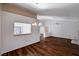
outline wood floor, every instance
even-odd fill
[[[46,40],[43,40],[40,42],[27,46],[13,51],[9,52],[3,54],[3,56],[79,56],[79,46],[74,44],[69,43],[72,41],[69,39],[60,38],[52,37],[48,37],[46,38],[44,39]]]

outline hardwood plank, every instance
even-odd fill
[[[79,56],[79,45],[73,44],[72,45],[70,41],[72,40],[63,38],[52,37],[48,37],[46,38],[45,39],[45,40],[39,42],[31,45],[27,46],[24,47],[10,52],[4,53],[3,56]]]
[[[33,12],[28,10],[29,9],[25,9],[19,6],[12,4],[7,3],[3,3],[2,6],[2,10],[8,12],[15,13],[13,14],[18,14],[24,16],[33,17],[31,18],[36,18],[37,14]]]

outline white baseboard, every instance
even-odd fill
[[[71,41],[71,43],[79,45],[79,41],[74,39]]]

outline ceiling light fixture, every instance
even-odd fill
[[[48,4],[44,3],[33,3],[34,6],[38,9],[46,9],[50,6]]]

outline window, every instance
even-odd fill
[[[31,24],[25,23],[15,22],[14,25],[14,33],[15,35],[24,34],[30,34],[31,32]]]

